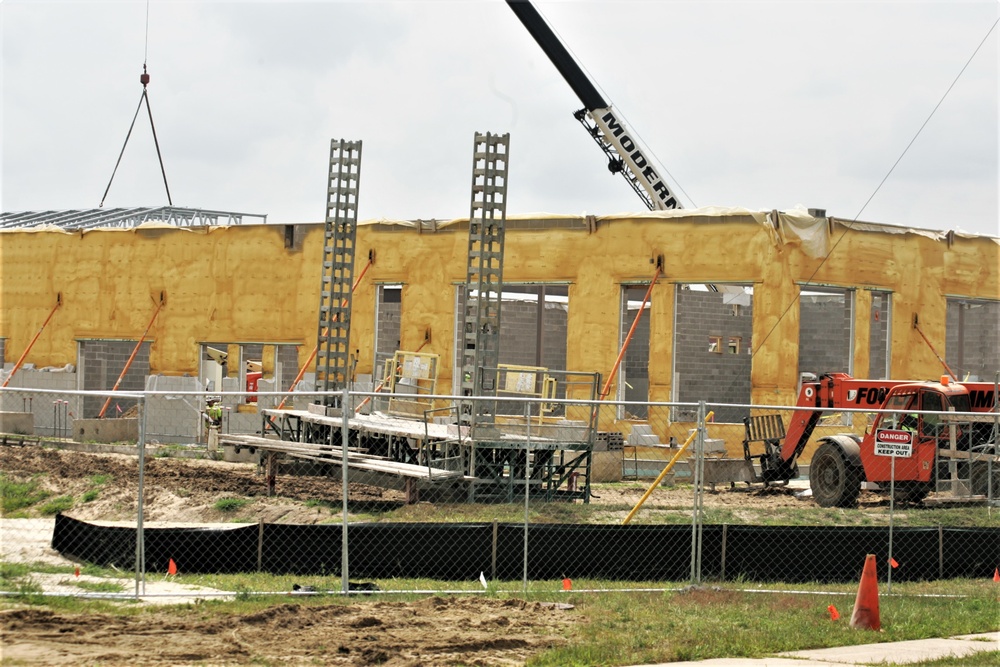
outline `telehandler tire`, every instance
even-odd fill
[[[861,487],[862,474],[843,450],[843,444],[828,440],[823,440],[812,458],[809,467],[809,479],[814,501],[822,507],[851,507],[856,506]]]

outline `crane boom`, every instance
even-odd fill
[[[609,159],[608,169],[613,173],[621,173],[650,210],[668,210],[682,208],[680,202],[644,154],[635,138],[583,71],[538,12],[528,0],[506,0],[509,6],[576,94],[585,107],[574,114]]]

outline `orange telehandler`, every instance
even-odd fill
[[[822,507],[849,507],[855,505],[863,482],[873,482],[887,492],[892,481],[896,500],[919,503],[940,483],[967,484],[972,495],[1000,496],[1000,459],[997,455],[997,431],[1000,426],[996,385],[983,382],[954,382],[945,377],[936,382],[855,379],[845,373],[831,373],[802,384],[795,411],[786,430],[779,415],[759,415],[746,418],[745,458],[760,465],[759,480],[766,484],[786,482],[798,476],[797,462],[825,410],[864,409],[879,410],[862,437],[852,433],[822,436],[808,466],[813,499]]]

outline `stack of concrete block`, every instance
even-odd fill
[[[652,430],[650,425],[646,424],[634,424],[626,442],[630,446],[654,446],[661,445],[659,438]]]

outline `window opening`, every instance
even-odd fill
[[[378,285],[376,297],[373,379],[374,387],[386,381],[387,376],[385,372],[386,362],[392,360],[396,352],[400,350],[401,340],[401,307],[402,285],[398,284]]]
[[[871,291],[871,313],[869,323],[869,360],[868,379],[889,379],[891,370],[891,293],[886,291]]]
[[[93,339],[80,341],[78,347],[81,388],[85,390],[112,390],[136,345],[136,340]],[[147,340],[140,346],[132,363],[117,390],[127,392],[133,391],[140,392],[145,390],[146,380],[150,370],[149,358],[151,342]],[[133,399],[114,398],[105,414],[106,418],[118,418],[128,415],[130,410],[137,402]],[[107,398],[106,396],[85,396],[83,400],[83,418],[96,418]]]
[[[617,382],[617,400],[627,402],[646,403],[649,399],[650,314],[653,306],[652,296],[645,304],[645,312],[640,316],[628,348],[619,368]],[[619,330],[619,350],[624,343],[630,329],[642,305],[649,285],[624,285],[621,290],[621,300]],[[618,406],[618,419],[647,420],[649,416],[647,404]]]
[[[818,377],[829,372],[841,372],[852,374],[853,326],[853,290],[846,288],[802,286],[799,300],[800,314],[799,339],[799,375],[810,373]]]
[[[536,284],[524,285],[505,284],[503,288],[500,321],[499,366],[521,366],[542,369],[565,370],[567,354],[568,285],[563,284]],[[455,351],[453,379],[453,391],[460,394],[463,342],[461,335],[463,323],[462,315],[465,311],[464,284],[456,287],[455,330]],[[556,387],[556,397],[564,397],[565,387]]]
[[[1000,301],[995,301],[949,298],[946,305],[946,339],[945,360],[958,376],[958,380],[977,381],[994,381],[996,372],[1000,371]]]
[[[207,393],[243,392],[242,396],[224,396],[221,403],[232,406],[250,406],[275,407],[280,399],[273,396],[258,396],[258,392],[286,391],[298,373],[298,346],[290,344],[208,342],[201,345],[201,360],[199,376],[202,386]]]
[[[734,423],[750,415],[747,408],[715,407],[719,404],[750,404],[751,388],[753,289],[751,285],[727,286],[727,291],[717,291],[707,284],[679,284],[675,291],[675,305],[673,351],[673,401],[693,403],[703,400],[714,405],[716,421]],[[694,409],[674,409],[671,418],[678,421],[695,420]]]
[[[741,350],[742,337],[729,337],[728,341],[727,350],[728,354],[739,354]]]

